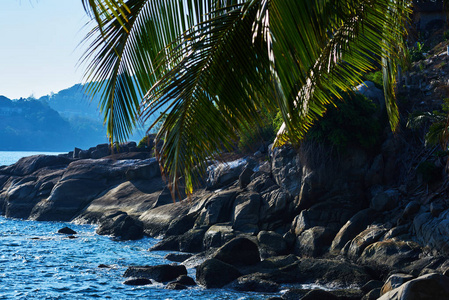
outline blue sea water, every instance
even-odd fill
[[[80,225],[55,222],[45,222],[27,221],[0,217],[0,299],[159,299],[265,299],[274,295],[253,293],[239,293],[224,289],[216,289],[208,290],[198,287],[180,291],[166,290],[162,284],[158,284],[136,287],[124,285],[122,276],[128,266],[135,265],[153,265],[171,263],[163,258],[167,252],[151,252],[147,250],[158,241],[147,237],[138,241],[117,242],[106,236],[95,235],[95,227],[91,225]],[[58,234],[57,230],[67,225],[77,232],[77,239],[69,239],[66,235]],[[99,268],[100,263],[107,265],[112,268]],[[195,270],[191,269],[188,274],[194,277]]]
[[[158,284],[136,287],[124,285],[123,275],[128,266],[165,264],[170,262],[163,258],[168,252],[149,252],[149,248],[157,243],[157,239],[147,238],[137,241],[117,242],[106,236],[95,235],[95,226],[87,225],[70,224],[58,222],[39,222],[5,218],[0,216],[0,299],[168,299],[265,299],[274,295],[253,293],[240,293],[224,289],[207,290],[200,287],[196,287],[181,291],[166,290],[162,284]],[[22,157],[37,154],[55,154],[59,153],[27,152],[14,152],[0,151],[0,166],[13,164]],[[56,232],[65,225],[78,232],[76,239],[70,239]],[[112,268],[99,268],[100,263],[107,265]],[[195,277],[195,271],[190,268],[189,275]]]

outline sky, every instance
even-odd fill
[[[0,94],[11,99],[26,98],[32,96],[37,98],[72,86],[77,83],[82,82],[84,69],[82,65],[78,67],[78,63],[87,46],[80,44],[92,25],[86,26],[89,20],[83,8],[82,0],[1,0],[0,17]]]

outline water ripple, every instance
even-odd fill
[[[0,300],[5,299],[133,299],[141,298],[156,299],[265,299],[273,295],[264,295],[252,293],[238,293],[226,290],[206,290],[198,287],[181,291],[166,290],[163,285],[157,285],[134,287],[123,285],[124,278],[122,276],[128,265],[153,265],[170,263],[163,258],[167,252],[152,252],[146,251],[158,241],[148,238],[137,241],[117,242],[107,237],[95,235],[95,226],[68,224],[53,222],[39,222],[25,221],[0,217]],[[67,239],[64,235],[56,234],[57,230],[67,225],[78,232],[77,239]],[[97,268],[101,263],[112,267],[107,269]],[[195,270],[189,270],[189,274],[193,274]]]

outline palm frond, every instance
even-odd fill
[[[140,105],[144,95],[148,91],[164,72],[173,66],[168,65],[156,69],[154,65],[159,56],[171,51],[169,45],[187,30],[202,20],[204,15],[210,10],[214,1],[199,1],[191,2],[168,0],[151,1],[147,0],[83,0],[83,5],[90,13],[97,25],[95,29],[89,33],[85,40],[89,45],[89,51],[85,53],[81,63],[88,63],[85,79],[88,83],[87,91],[92,95],[102,93],[102,100],[100,108],[105,117],[104,121],[107,125],[108,134],[113,140],[124,141],[131,132],[140,113]]]
[[[271,40],[283,42],[270,43],[273,67],[279,80],[280,88],[285,96],[279,105],[285,121],[284,132],[280,132],[279,143],[281,143],[282,134],[288,134],[288,140],[302,139],[312,123],[325,113],[325,106],[330,103],[336,105],[331,98],[342,99],[342,94],[352,90],[353,86],[361,83],[362,75],[372,69],[374,64],[384,62],[383,66],[388,77],[384,77],[387,106],[393,130],[397,127],[398,115],[394,93],[396,64],[402,49],[406,47],[403,42],[404,29],[408,14],[408,3],[404,1],[316,1],[290,1],[273,0],[269,11],[270,17]]]
[[[173,52],[159,63],[163,66],[173,64],[177,61],[176,66],[165,74],[153,87],[146,96],[147,101],[144,115],[148,116],[166,105],[168,116],[156,138],[165,140],[159,156],[162,167],[168,175],[171,186],[176,190],[179,185],[179,180],[182,176],[186,184],[186,190],[188,194],[206,169],[205,160],[215,154],[221,149],[230,149],[238,131],[242,128],[242,124],[249,126],[261,121],[259,113],[261,106],[276,109],[269,84],[271,75],[268,71],[268,62],[266,50],[261,40],[252,43],[253,26],[258,10],[258,5],[237,4],[229,6],[221,7],[209,15],[210,19],[195,26],[174,43]]]

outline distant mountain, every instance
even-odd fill
[[[83,134],[88,130],[75,130],[69,122],[61,117],[58,112],[54,110],[49,106],[39,100],[21,99],[14,101],[0,95],[0,150],[10,150],[15,151],[19,150],[40,151],[66,151],[72,149],[76,145],[83,142],[84,139]]]
[[[80,84],[78,84],[71,87],[49,95],[41,97],[38,100],[48,104],[52,108],[58,112],[64,118],[70,122],[74,128],[87,127],[91,126],[104,133],[106,137],[106,130],[103,126],[103,117],[100,112],[98,106],[100,102],[100,96],[97,96],[92,99],[85,94],[84,90],[85,86]],[[139,126],[134,130],[134,134],[128,138],[129,140],[138,141],[143,138],[148,127],[159,115],[152,118],[145,124]]]
[[[97,107],[100,100],[99,95],[90,101],[83,91],[83,85],[77,84],[67,89],[36,99],[32,98],[12,100],[0,95],[0,150],[17,151],[21,150],[38,151],[71,151],[75,147],[86,149],[98,144],[107,142],[106,130],[103,124],[103,119]],[[138,142],[144,135],[148,126],[156,117],[136,129],[133,135],[128,139]]]

